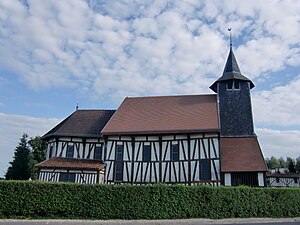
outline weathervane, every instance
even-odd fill
[[[232,28],[228,28],[228,30],[230,33],[230,49],[232,46],[232,36],[231,32]]]
[[[78,102],[76,106],[76,112],[79,108]]]

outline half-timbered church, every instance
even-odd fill
[[[267,168],[254,130],[250,91],[254,86],[253,82],[241,73],[231,46],[222,76],[209,87],[216,94],[148,97],[127,97],[117,110],[77,110],[42,137],[48,142],[46,161],[36,165],[39,170],[39,180],[48,181],[58,181],[82,183],[127,184],[142,184],[159,183],[193,185],[199,185],[204,184],[216,186],[222,185],[231,186],[243,185],[258,186],[265,186],[265,176]]]

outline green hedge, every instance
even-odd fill
[[[217,187],[199,186],[195,187],[158,185],[146,186],[133,186],[121,185],[117,186],[105,185],[87,185],[60,183],[30,182],[11,181],[0,181],[0,218],[66,218],[70,219],[74,218],[103,219],[165,219],[198,218],[269,217],[300,217],[300,189],[284,188],[261,188],[239,187]]]

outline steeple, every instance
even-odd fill
[[[211,85],[210,88],[211,89],[215,92],[217,93],[217,83],[229,80],[234,80],[232,79],[239,80],[248,81],[250,84],[250,88],[251,90],[255,86],[251,80],[250,80],[241,73],[236,59],[234,53],[232,49],[232,44],[230,44],[230,49],[225,66],[222,76]]]
[[[210,87],[213,91],[217,93],[219,115],[219,119],[222,137],[251,137],[255,136],[253,122],[250,91],[254,86],[253,82],[242,74],[239,67],[232,48],[232,44],[230,41],[230,49],[222,76],[211,85]]]

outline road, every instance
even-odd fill
[[[203,225],[222,224],[231,225],[235,224],[244,225],[264,225],[268,224],[277,225],[300,225],[300,218],[273,219],[263,218],[262,219],[258,218],[252,218],[250,219],[224,219],[220,220],[200,219],[171,220],[105,220],[93,220],[95,221],[87,220],[0,220],[0,225],[61,225],[80,225],[84,224],[89,225],[139,225],[182,225],[180,224],[189,225]]]

